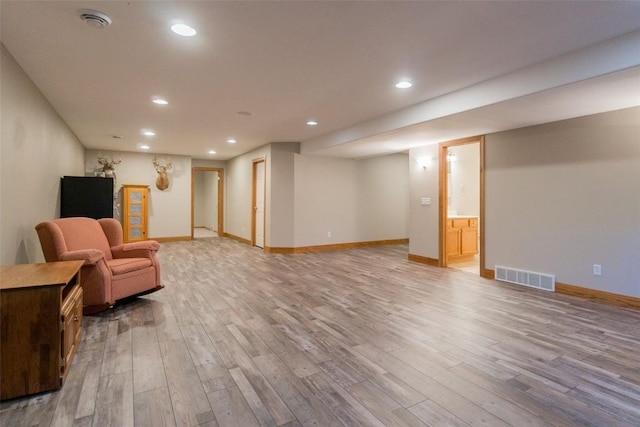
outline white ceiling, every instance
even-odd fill
[[[419,145],[640,105],[640,1],[473,2],[391,1],[365,2],[330,1],[251,2],[178,1],[0,1],[0,38],[5,46],[87,148],[136,152],[140,143],[149,143],[152,152],[224,160],[271,142],[300,141],[303,153],[358,158],[405,150]],[[103,12],[114,21],[108,29],[89,28],[78,16],[85,7]],[[198,35],[189,39],[174,35],[168,27],[178,20],[196,27]],[[393,84],[403,76],[415,83],[411,89],[397,90]],[[164,96],[171,104],[161,107],[150,103],[153,96]],[[141,134],[142,129],[152,129],[157,135],[149,138]],[[307,119],[318,120],[318,127],[305,126]],[[231,136],[239,142],[233,145],[224,142]],[[251,117],[236,114],[244,111],[252,112]]]

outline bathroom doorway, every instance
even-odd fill
[[[484,137],[474,137],[442,143],[440,149],[440,266],[454,268],[483,276],[484,269]]]

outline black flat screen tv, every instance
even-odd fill
[[[64,176],[61,179],[61,207],[60,218],[73,217],[88,217],[96,219],[113,217],[114,185],[113,178]]]

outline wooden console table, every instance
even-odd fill
[[[0,400],[3,400],[59,388],[67,374],[81,334],[82,324],[82,289],[80,285],[80,269],[83,265],[83,261],[65,261],[49,263],[0,266]]]

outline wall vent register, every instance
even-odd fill
[[[495,266],[495,279],[501,281],[535,288],[550,291],[555,291],[555,276],[546,274],[516,269],[500,266]]]

